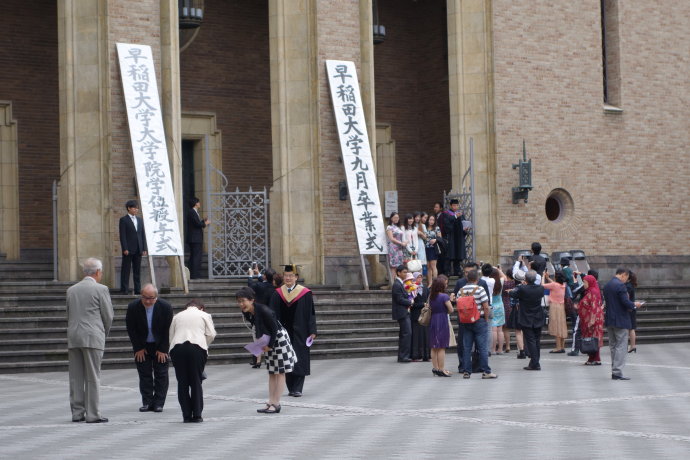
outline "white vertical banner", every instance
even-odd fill
[[[348,187],[360,254],[387,254],[385,229],[374,167],[365,120],[362,102],[355,65],[350,61],[327,60],[326,65],[334,111]]]
[[[184,256],[184,250],[181,240],[169,164],[153,58],[150,46],[144,45],[117,43],[117,47],[135,167],[147,242],[150,255],[164,256]]]

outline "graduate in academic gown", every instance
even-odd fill
[[[453,198],[450,202],[450,209],[443,212],[439,219],[439,224],[445,244],[446,269],[445,274],[462,276],[460,269],[461,264],[466,257],[465,240],[465,232],[462,221],[465,220],[465,216],[459,209],[459,201]]]
[[[298,273],[293,265],[285,265],[283,276],[284,284],[271,295],[270,305],[280,322],[287,331],[294,350],[297,356],[297,362],[294,367],[293,372],[286,374],[286,382],[290,396],[301,397],[304,383],[305,376],[310,375],[310,349],[306,343],[308,338],[316,339],[316,320],[312,292],[304,286],[297,284]]]

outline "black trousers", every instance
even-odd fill
[[[420,325],[418,321],[421,311],[422,310],[416,309],[411,310],[411,329],[412,333],[411,346],[411,359],[419,359],[426,360],[430,359],[430,352],[428,334],[428,327]]]
[[[134,293],[139,294],[141,290],[141,282],[140,278],[142,253],[141,252],[133,254],[131,252],[127,255],[123,255],[122,260],[120,283],[121,289],[119,290],[127,292],[129,289],[130,267],[133,275]]]
[[[139,386],[143,405],[151,407],[163,407],[165,402],[169,384],[169,365],[167,361],[163,363],[158,362],[155,345],[154,343],[146,343],[146,354],[143,362],[136,362],[137,369],[139,377]]]
[[[400,328],[399,335],[399,341],[398,358],[399,360],[410,359],[411,349],[411,342],[412,336],[410,315],[409,314],[404,317],[398,320]]]
[[[529,367],[536,368],[540,368],[540,345],[542,328],[538,327],[539,328],[522,328],[524,337],[525,347],[526,347],[530,358]]]
[[[305,375],[296,375],[292,372],[285,374],[286,378],[286,385],[290,393],[298,392],[302,394],[305,380]]]
[[[189,243],[190,253],[188,266],[190,271],[190,279],[196,279],[201,278],[201,263],[203,243]]]
[[[461,259],[445,259],[444,264],[445,262],[444,273],[446,275],[456,275],[461,276],[462,271],[461,270]]]
[[[185,343],[176,345],[170,352],[178,383],[178,400],[183,414],[183,418],[188,419],[193,416],[200,417],[203,410],[202,374],[207,360],[207,352],[199,346],[186,341]]]

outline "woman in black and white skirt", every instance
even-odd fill
[[[269,344],[263,348],[266,358],[266,363],[269,375],[269,398],[265,408],[257,409],[258,413],[275,414],[281,411],[280,399],[285,387],[285,374],[293,371],[294,366],[297,360],[287,332],[277,320],[274,312],[266,305],[255,303],[255,293],[251,288],[243,287],[236,294],[238,305],[242,312],[253,316],[256,339],[266,335],[270,336]]]

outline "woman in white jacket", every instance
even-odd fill
[[[203,422],[202,414],[203,406],[202,376],[208,356],[208,345],[213,342],[216,334],[211,315],[205,312],[205,307],[199,300],[195,299],[186,304],[185,310],[174,316],[169,330],[170,344],[170,353],[178,383],[178,398],[183,414],[183,422],[188,423],[196,423]]]

